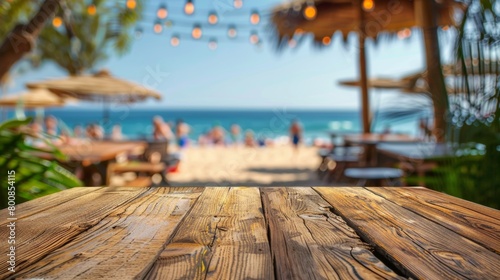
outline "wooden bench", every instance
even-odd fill
[[[124,187],[148,187],[152,185],[153,183],[151,177],[139,176],[132,180],[125,183]]]
[[[424,188],[392,187],[313,187],[276,188],[240,187],[185,188],[164,187],[152,188],[110,187],[86,187],[71,189],[17,205],[14,220],[0,220],[0,239],[6,241],[11,234],[7,225],[15,221],[15,273],[8,270],[9,265],[5,253],[0,264],[0,278],[37,279],[249,279],[498,279],[500,268],[500,211]],[[8,209],[0,210],[1,217],[9,217]]]

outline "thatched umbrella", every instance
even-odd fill
[[[60,107],[66,105],[66,100],[63,98],[46,89],[32,89],[28,91],[18,94],[14,94],[5,96],[0,99],[0,107],[18,107],[31,108]]]
[[[108,72],[104,70],[92,75],[72,76],[61,79],[57,79],[38,82],[27,83],[27,88],[45,88],[61,96],[69,96],[84,100],[103,102],[104,106],[110,102],[125,103],[130,103],[144,100],[150,98],[161,99],[160,93],[137,84],[114,77]],[[103,118],[106,122],[109,118],[108,107],[105,107]]]
[[[417,26],[428,26],[431,21],[426,14],[424,8],[429,3],[417,4],[417,2],[425,2],[434,0],[418,0],[414,1],[406,0],[399,1],[385,0],[297,0],[278,6],[273,10],[272,21],[276,31],[280,48],[286,45],[288,41],[298,37],[300,39],[307,33],[313,34],[314,40],[318,45],[329,45],[334,33],[340,32],[346,42],[349,33],[354,32],[358,33],[359,43],[359,59],[360,81],[362,92],[362,110],[363,132],[368,133],[370,129],[369,109],[368,86],[366,66],[365,37],[377,38],[382,34],[392,34],[403,31],[409,32],[409,28]],[[442,0],[438,5],[438,25],[455,25],[453,17],[454,7],[459,7],[457,3],[452,0]]]
[[[17,94],[7,95],[1,98],[0,99],[0,107],[16,107],[16,115],[21,118],[25,117],[23,109],[36,109],[37,119],[43,118],[43,108],[54,107],[60,107],[64,106],[69,102],[76,101],[71,98],[65,98],[58,95],[46,89],[29,89],[31,90]]]

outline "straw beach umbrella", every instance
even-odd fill
[[[66,104],[66,100],[62,97],[57,95],[49,90],[40,88],[38,89],[30,89],[29,91],[18,94],[14,94],[5,96],[0,99],[0,107],[16,107],[20,106],[26,108],[32,109],[33,108],[58,107],[64,106]]]
[[[19,117],[24,118],[24,114],[23,109],[36,109],[37,119],[44,117],[43,116],[43,108],[52,107],[61,107],[66,105],[71,99],[61,97],[50,91],[46,89],[31,89],[25,92],[17,94],[7,95],[1,98],[0,99],[0,107],[16,107],[16,115]]]
[[[78,99],[99,102],[103,102],[104,108],[103,117],[106,122],[109,118],[108,106],[110,102],[123,103],[130,103],[142,101],[148,98],[161,99],[160,93],[137,84],[114,77],[107,71],[103,70],[93,75],[72,76],[61,79],[48,80],[39,82],[28,83],[27,88],[45,88],[61,96],[70,96]]]
[[[417,0],[413,1],[407,0],[398,1],[384,0],[298,0],[278,6],[274,10],[272,16],[272,22],[277,34],[279,48],[283,47],[291,40],[298,37],[300,39],[307,33],[311,33],[317,45],[330,45],[332,36],[339,31],[346,43],[349,33],[354,32],[358,34],[359,44],[359,69],[362,103],[362,110],[363,132],[370,132],[367,68],[366,62],[365,37],[376,39],[382,34],[397,34],[401,37],[407,37],[411,35],[411,28],[418,26],[425,27],[424,33],[430,28],[435,28],[435,18],[428,14],[428,9],[437,14],[437,24],[443,26],[456,25],[453,17],[455,8],[461,6],[452,0],[442,0],[435,4],[432,0]],[[437,53],[427,53],[428,68],[431,63],[430,56],[437,57]],[[429,45],[426,50],[431,49],[432,43],[438,44],[429,39]],[[432,84],[435,89],[437,84],[433,80]],[[433,8],[438,7],[436,12]]]

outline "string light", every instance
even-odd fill
[[[138,3],[134,0],[127,0],[126,5],[127,8],[132,10],[136,8],[137,4]]]
[[[209,41],[208,45],[209,49],[214,50],[217,48],[218,44],[217,45],[217,40],[215,38],[211,38]]]
[[[258,44],[260,40],[258,35],[256,31],[253,31],[250,36],[250,43],[256,45],[254,44]]]
[[[61,26],[63,21],[62,22],[62,18],[60,17],[54,17],[54,19],[52,21],[53,26],[57,28]]]
[[[211,12],[208,17],[208,20],[209,24],[213,25],[217,23],[218,21],[218,17],[216,12]]]
[[[228,33],[227,33],[229,38],[235,38],[237,35],[237,31],[235,26],[234,25],[230,25],[228,29]]]
[[[251,14],[250,19],[251,24],[256,25],[260,22],[260,16],[258,12],[259,11],[253,10]]]
[[[171,38],[170,42],[173,47],[177,47],[180,43],[180,39],[179,35],[173,35]]]
[[[313,2],[308,2],[306,7],[303,12],[304,17],[308,20],[312,20],[316,17],[317,13],[317,10]]]
[[[90,15],[95,15],[97,10],[96,11],[96,6],[94,4],[90,4],[87,8],[87,13]]]
[[[409,28],[408,28],[398,31],[397,35],[398,39],[403,40],[401,39],[405,39],[409,37],[410,37],[412,32],[411,31]]]
[[[163,28],[163,27],[160,21],[156,21],[153,28],[154,32],[158,34],[162,32]]]
[[[184,12],[188,15],[192,15],[194,12],[195,8],[193,3],[192,0],[187,0],[187,1],[184,7]]]
[[[368,11],[372,11],[374,9],[375,3],[374,5],[374,0],[363,0],[362,6],[363,10]]]
[[[239,9],[243,6],[243,1],[241,0],[234,0],[233,4],[234,8]]]
[[[135,30],[135,37],[138,39],[142,37],[143,33],[143,29],[141,27],[137,27]]]
[[[195,25],[192,31],[192,36],[194,39],[198,39],[201,38],[202,34],[201,26],[199,25]]]
[[[325,46],[330,44],[331,42],[331,38],[327,36],[326,36],[322,38],[322,42],[324,46],[325,44]]]
[[[160,5],[160,6],[157,11],[157,17],[161,19],[165,19],[168,15],[168,11],[166,6],[167,5],[164,4]]]

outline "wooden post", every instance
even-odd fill
[[[433,104],[434,124],[433,134],[435,137],[437,142],[444,142],[447,131],[447,120],[446,120],[449,104],[448,98],[441,66],[439,42],[437,32],[437,6],[434,0],[415,0],[415,10],[417,21],[422,28],[423,32],[427,73],[427,80]]]
[[[365,39],[365,32],[364,13],[361,0],[358,0],[354,2],[357,7],[359,11],[359,29],[358,33],[359,45],[359,69],[362,106],[361,111],[363,129],[363,133],[370,133],[371,127],[370,112],[369,97],[367,77],[367,64],[366,60]]]

